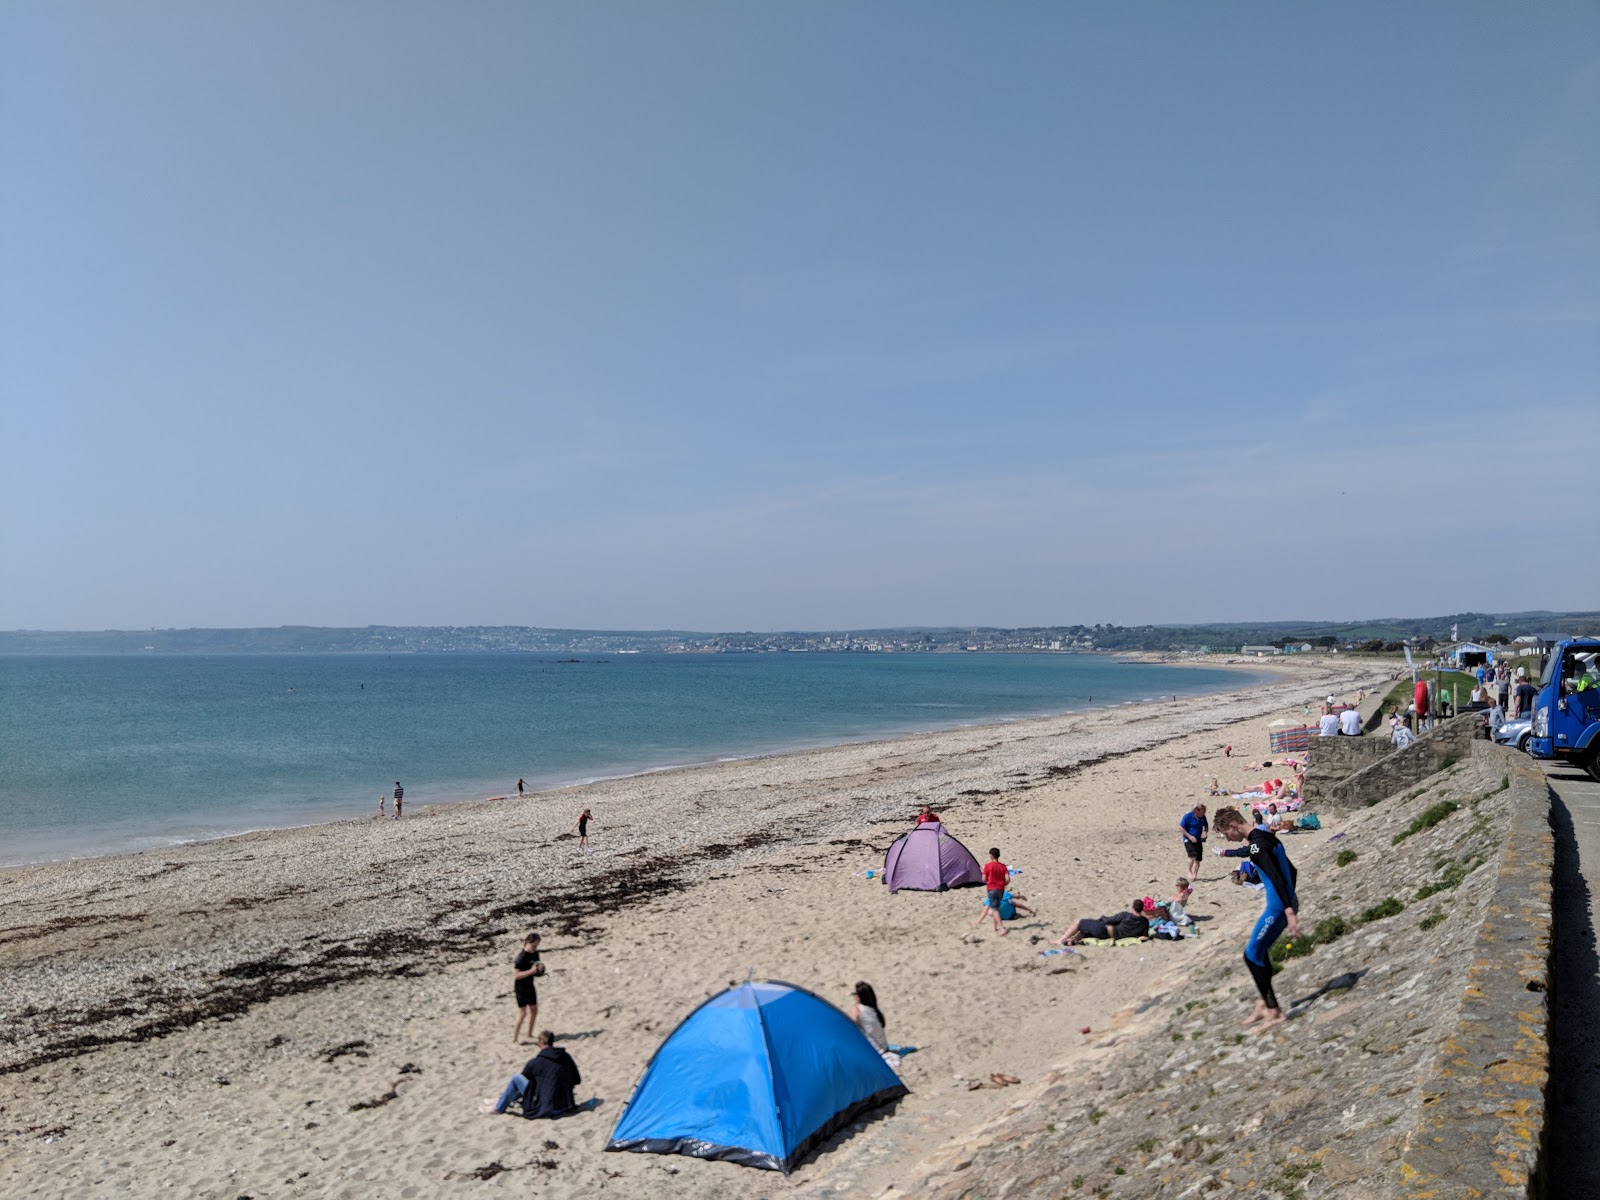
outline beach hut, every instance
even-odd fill
[[[951,888],[982,885],[983,879],[981,867],[972,853],[937,822],[925,822],[892,843],[887,853],[884,866],[885,881],[891,893],[903,889],[941,891]]]
[[[608,1150],[688,1155],[788,1173],[807,1152],[867,1110],[905,1095],[909,1091],[853,1022],[838,1009],[805,989],[778,981],[747,982],[711,997],[691,1013],[656,1050],[604,1149]]]

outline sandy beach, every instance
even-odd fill
[[[1129,1019],[1128,1000],[1162,980],[1169,987],[1203,956],[1234,955],[1260,904],[1208,864],[1193,909],[1209,919],[1200,938],[1118,952],[1041,958],[1038,951],[1076,917],[1120,910],[1136,895],[1166,896],[1185,863],[1175,822],[1216,777],[1236,787],[1259,781],[1245,766],[1268,757],[1266,725],[1332,693],[1348,699],[1388,678],[1388,665],[1320,658],[1273,664],[1277,681],[1232,692],[663,772],[515,799],[409,810],[400,823],[367,819],[1,873],[0,1191],[7,1195],[420,1196],[532,1189],[555,1196],[877,1194],[909,1164],[1023,1096],[1031,1081],[1089,1051],[1079,1031]],[[875,984],[893,1040],[922,1047],[903,1062],[910,1097],[833,1138],[789,1176],[678,1157],[601,1152],[645,1061],[680,1019],[708,995],[751,975],[800,983],[844,1008],[855,979]],[[982,903],[981,890],[894,894],[864,877],[925,801],[976,855],[998,845],[1040,917],[962,939]],[[539,1020],[577,1059],[596,1110],[554,1123],[478,1114],[534,1050],[512,1044],[511,960],[526,929],[544,934]],[[592,854],[582,855],[569,831],[583,807],[594,811]],[[1022,1078],[1019,1087],[968,1089],[997,1071]]]

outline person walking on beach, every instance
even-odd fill
[[[1206,805],[1202,803],[1196,805],[1179,820],[1183,843],[1188,859],[1188,876],[1191,883],[1197,880],[1204,853],[1204,843],[1209,831]],[[1212,786],[1215,790],[1215,779]]]
[[[376,816],[381,819],[386,815],[386,809],[388,797],[388,793],[380,793],[377,804]]]
[[[396,780],[393,791],[394,813],[394,819],[397,820],[401,819],[404,790],[400,782]]]
[[[1238,808],[1226,807],[1219,810],[1215,826],[1229,842],[1248,843],[1249,862],[1254,866],[1264,886],[1265,907],[1250,936],[1243,954],[1246,965],[1258,989],[1260,999],[1245,1021],[1245,1025],[1255,1025],[1259,1033],[1287,1021],[1273,990],[1270,948],[1287,926],[1291,938],[1299,938],[1298,899],[1295,887],[1297,873],[1278,838],[1260,825],[1252,828]]]
[[[592,817],[591,809],[585,808],[574,827],[579,835],[579,849],[585,853],[588,849],[588,824]]]
[[[516,786],[519,797],[524,794],[525,784],[524,779],[518,778]]]
[[[515,957],[513,965],[514,992],[518,1013],[512,1041],[520,1043],[523,1022],[526,1021],[528,1035],[533,1036],[538,1008],[538,999],[535,980],[546,972],[540,959],[539,946],[542,935],[530,931],[526,936],[522,949]]]
[[[1009,876],[1009,869],[1000,859],[1001,851],[992,847],[989,851],[989,860],[982,865],[982,873],[986,889],[986,901],[984,909],[973,923],[974,927],[982,923],[986,917],[992,918],[994,930],[1000,936],[1006,936],[1008,932],[1004,927],[1001,916],[1001,908]]]

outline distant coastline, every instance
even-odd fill
[[[825,631],[591,630],[517,625],[324,627],[292,625],[267,628],[208,628],[82,631],[0,630],[0,655],[118,655],[334,653],[369,654],[564,653],[569,654],[679,653],[1195,653],[1224,656],[1250,646],[1319,652],[1359,649],[1408,641],[1421,650],[1453,638],[1506,641],[1520,635],[1563,636],[1600,633],[1600,612],[1531,612],[1496,614],[1472,613],[1345,622],[1287,621],[1128,626],[1104,625],[891,627]]]

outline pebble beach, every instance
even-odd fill
[[[1179,943],[1043,959],[1037,952],[1076,917],[1123,909],[1136,894],[1166,895],[1185,864],[1175,823],[1215,775],[1231,786],[1256,782],[1244,765],[1268,757],[1266,725],[1332,693],[1349,699],[1387,679],[1388,666],[1321,658],[1273,665],[1274,681],[1237,691],[666,771],[527,796],[407,810],[403,821],[362,819],[1,872],[0,1192],[8,1196],[422,1196],[514,1190],[556,1195],[878,1194],[906,1164],[990,1118],[1042,1074],[1087,1053],[1080,1030],[1127,1020],[1130,996],[1192,968],[1196,956],[1236,952],[1260,905],[1208,867],[1196,899],[1204,935]],[[902,1065],[911,1096],[834,1137],[788,1177],[686,1158],[601,1152],[613,1124],[654,1047],[705,996],[750,976],[793,981],[844,1007],[855,979],[875,984],[893,1041],[920,1046]],[[1009,937],[966,931],[982,904],[982,891],[890,894],[866,876],[926,802],[977,856],[998,845],[1040,917],[1014,920]],[[553,1123],[478,1113],[534,1050],[512,1042],[511,960],[528,929],[544,935],[538,1027],[552,1029],[580,1066],[591,1111]],[[580,853],[571,827],[584,807],[594,811],[591,854]],[[980,1086],[997,1072],[1022,1079],[1014,1088]]]

